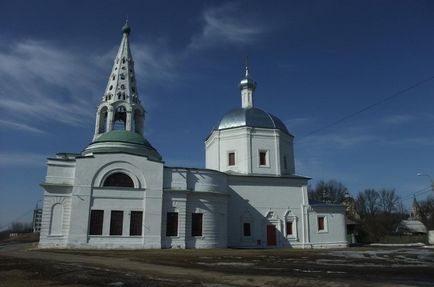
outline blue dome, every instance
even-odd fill
[[[280,119],[275,116],[260,109],[256,108],[236,108],[226,113],[223,117],[216,129],[219,130],[240,127],[244,126],[251,127],[278,129],[283,132],[290,135],[285,125]]]

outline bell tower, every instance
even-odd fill
[[[99,105],[97,110],[96,117],[95,131],[93,141],[103,134],[115,130],[123,130],[133,132],[143,136],[144,110],[138,97],[134,67],[134,63],[130,49],[129,41],[129,37],[131,30],[127,21],[122,29],[123,37],[115,59],[105,92]]]

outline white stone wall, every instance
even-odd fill
[[[149,161],[146,157],[124,154],[96,154],[90,157],[78,157],[75,162],[75,171],[73,184],[66,187],[62,184],[59,175],[64,174],[69,175],[70,171],[62,171],[64,163],[54,165],[57,161],[51,164],[44,187],[47,191],[44,198],[43,225],[40,244],[41,247],[68,247],[91,248],[161,248],[161,222],[162,202],[163,166],[162,162]],[[48,219],[52,217],[53,196],[57,201],[64,200],[63,219],[65,223],[65,234],[50,237],[51,223]],[[122,172],[128,174],[134,182],[134,188],[115,188],[102,186],[105,177],[112,172]],[[89,235],[90,213],[91,209],[104,210],[103,235]],[[112,210],[118,210],[123,211],[123,231],[121,236],[109,236],[110,215]],[[129,232],[131,211],[143,211],[143,217],[142,236],[130,236]],[[64,182],[72,182],[66,176]],[[53,240],[57,240],[56,246],[53,246]]]
[[[186,224],[186,248],[222,248],[227,246],[227,196],[218,194],[190,193],[187,201]],[[191,222],[192,213],[203,213],[203,219],[202,236],[191,236]]]
[[[164,171],[165,176],[164,185],[165,188],[164,193],[162,223],[162,247],[167,248],[221,248],[227,246],[227,206],[228,202],[227,185],[227,175],[216,171],[201,169],[195,169],[173,168],[166,167]],[[178,212],[178,229],[177,236],[166,236],[166,216],[167,212]],[[203,213],[202,236],[192,236],[191,229],[192,213]]]
[[[206,141],[206,167],[210,169],[215,169],[224,172],[230,172],[242,174],[273,175],[294,174],[294,162],[292,137],[277,130],[260,128],[242,127],[223,130],[215,130]],[[260,165],[259,156],[259,151],[265,151],[267,154],[267,161],[266,165]],[[228,153],[235,152],[235,165],[230,166],[228,163]],[[287,169],[284,169],[284,158],[286,155]]]
[[[70,224],[71,206],[72,200],[71,193],[72,193],[75,171],[75,161],[69,160],[49,159],[47,163],[47,174],[45,182],[43,186],[44,190],[44,199],[41,223],[40,240],[39,246],[42,248],[47,247],[65,247],[69,237]]]
[[[348,246],[346,235],[345,207],[340,205],[312,205],[309,211],[309,235],[311,244],[313,248],[327,248],[344,247]],[[318,217],[325,217],[325,230],[318,230]]]
[[[307,178],[256,177],[240,176],[229,176],[228,182],[231,195],[229,205],[229,227],[228,231],[229,235],[229,240],[228,245],[235,247],[241,246],[248,247],[267,247],[267,225],[272,224],[276,226],[276,247],[296,246],[302,244],[302,214],[303,190],[307,183]],[[293,235],[289,236],[286,235],[286,220],[293,220],[295,225]],[[243,222],[251,222],[251,229],[252,233],[250,237],[243,236]]]

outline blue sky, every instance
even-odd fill
[[[434,2],[430,1],[264,1],[29,1],[17,0],[4,2],[0,11],[0,184],[0,227],[30,210],[42,196],[41,184],[46,172],[45,159],[59,152],[79,152],[89,144],[93,135],[95,111],[104,90],[121,37],[120,29],[128,16],[132,28],[131,39],[140,97],[146,109],[145,132],[147,139],[160,151],[167,165],[204,167],[204,139],[226,111],[241,105],[238,84],[242,77],[244,59],[249,56],[251,75],[258,83],[255,99],[255,105],[280,117],[295,137],[296,172],[311,177],[313,185],[318,180],[336,179],[344,183],[354,195],[365,188],[395,188],[408,206],[412,193],[430,186],[428,177],[417,177],[416,172],[422,172],[434,176],[434,80],[426,83],[327,129],[323,127],[383,99],[424,79],[434,76]],[[417,197],[423,200],[430,192],[419,192]]]

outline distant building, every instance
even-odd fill
[[[250,78],[248,67],[240,84],[242,106],[226,113],[205,140],[206,168],[170,167],[165,165],[161,155],[143,136],[144,110],[138,96],[134,65],[129,43],[130,28],[126,24],[123,28],[123,38],[112,68],[104,95],[97,109],[93,142],[79,154],[59,154],[53,158],[49,158],[46,181],[42,185],[45,190],[40,241],[40,248],[62,247],[81,248],[180,248],[263,247],[280,248],[285,247],[312,248],[347,247],[345,220],[345,208],[341,205],[309,202],[307,192],[308,177],[295,175],[293,138],[280,118],[253,106],[253,97],[257,83]],[[177,138],[173,138],[173,149],[177,148]],[[171,117],[162,111],[162,116]]]
[[[425,225],[419,220],[421,220],[420,211],[420,207],[417,201],[415,196],[413,197],[412,210],[409,216],[411,217],[406,220],[401,220],[396,229],[396,232],[400,234],[411,235],[423,234],[427,234],[427,229]]]
[[[33,217],[32,224],[33,232],[40,232],[41,228],[42,214],[42,208],[40,208],[36,207],[33,212]]]

